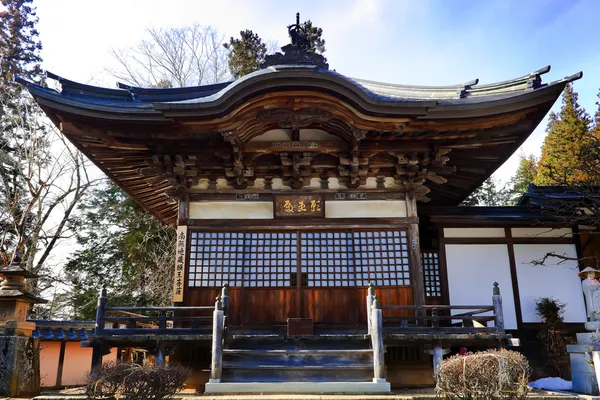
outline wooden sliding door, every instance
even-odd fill
[[[313,318],[316,324],[336,326],[366,326],[366,288],[370,281],[376,285],[378,293],[395,304],[412,304],[407,232],[403,230],[363,230],[346,231],[288,231],[276,232],[254,231],[230,232],[191,232],[188,273],[188,298],[200,298],[194,292],[216,292],[213,290],[227,283],[231,289],[231,324],[248,327],[284,324],[289,317]]]

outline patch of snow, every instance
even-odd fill
[[[549,377],[547,378],[543,378],[529,383],[529,386],[534,389],[552,390],[556,390],[567,391],[572,390],[572,381],[567,381],[561,378],[553,377]]]

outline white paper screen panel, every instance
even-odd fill
[[[504,228],[444,228],[444,237],[447,238],[500,238],[505,237],[505,232]]]
[[[236,202],[218,201],[214,202],[191,202],[189,206],[189,217],[193,219],[273,219],[273,202],[258,202],[240,201]]]
[[[513,294],[507,245],[482,245],[471,244],[467,245],[446,245],[445,248],[450,301],[450,305],[492,305],[493,283],[498,281],[503,299],[504,320],[506,329],[517,329],[517,324]]]
[[[406,202],[402,200],[363,200],[359,201],[325,201],[325,218],[367,218],[371,217],[375,218],[379,217],[402,218],[407,216]]]
[[[545,297],[552,297],[566,304],[564,316],[565,322],[578,323],[586,321],[585,308],[581,285],[581,280],[577,275],[577,261],[567,261],[558,265],[559,260],[555,258],[548,258],[543,266],[536,266],[531,264],[531,260],[540,260],[546,253],[553,252],[570,257],[577,257],[575,246],[570,244],[539,244],[534,245],[518,245],[514,246],[523,322],[542,322],[535,311],[535,303],[538,298]]]
[[[540,227],[541,228],[512,228],[512,236],[516,238],[550,238],[548,237],[557,238],[568,238],[572,237],[572,228],[555,228],[557,229]]]

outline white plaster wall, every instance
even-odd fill
[[[566,307],[564,316],[565,322],[586,322],[584,301],[581,289],[581,279],[577,276],[578,268],[576,261],[567,261],[558,265],[559,260],[554,258],[548,258],[543,266],[538,266],[531,264],[531,260],[540,260],[546,253],[553,252],[570,257],[577,257],[575,245],[567,244],[537,244],[533,245],[514,245],[516,263],[523,322],[542,322],[535,312],[535,300],[542,297],[552,297],[566,303]]]
[[[492,305],[493,283],[498,281],[503,299],[503,306],[505,325],[505,329],[516,329],[517,326],[507,245],[499,244],[490,245],[471,244],[467,245],[445,245],[450,305]],[[465,312],[462,310],[455,313]]]
[[[513,237],[540,238],[550,238],[548,237],[558,238],[563,237],[568,238],[572,237],[572,228],[555,228],[557,229],[546,227],[534,228],[512,228],[511,231]]]
[[[406,201],[402,200],[359,200],[355,201],[325,201],[325,218],[374,218],[381,217],[402,218],[407,217]]]
[[[444,228],[444,237],[447,238],[501,238],[505,237],[505,229],[501,227],[497,228]]]
[[[240,201],[236,202],[220,201],[214,201],[212,202],[190,202],[189,217],[192,219],[271,219],[274,217],[273,202],[260,202]]]

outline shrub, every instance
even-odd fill
[[[443,361],[435,373],[436,377],[436,394],[442,398],[453,400],[492,400],[507,399],[516,400],[525,399],[528,393],[529,365],[527,359],[520,353],[507,350],[490,350],[488,351],[453,356]]]
[[[540,317],[542,321],[541,327],[538,333],[538,337],[541,341],[543,346],[543,356],[545,360],[545,370],[549,375],[563,378],[568,380],[570,379],[569,362],[568,354],[566,350],[566,342],[561,333],[561,329],[563,326],[563,315],[566,304],[552,298],[540,298],[536,300],[536,312]]]
[[[182,388],[190,373],[186,368],[176,364],[163,364],[155,366],[143,366],[135,364],[108,362],[88,374],[86,395],[89,400],[111,400],[123,398],[130,400],[160,400],[169,398]]]

